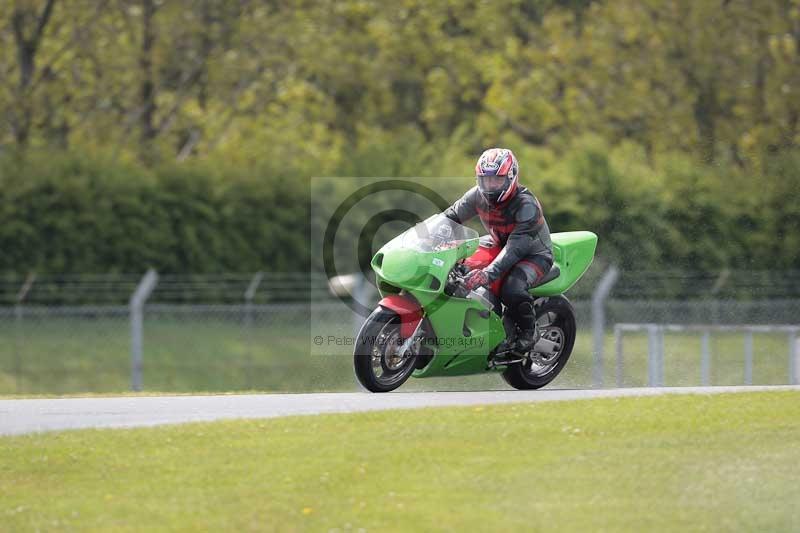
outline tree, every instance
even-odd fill
[[[33,106],[30,95],[36,72],[36,65],[37,53],[55,6],[55,0],[46,0],[40,11],[37,5],[31,2],[23,1],[16,2],[11,12],[11,20],[18,61],[19,76],[16,94],[17,107],[10,117],[10,125],[16,142],[20,147],[24,147],[28,144],[32,122]]]

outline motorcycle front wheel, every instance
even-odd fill
[[[354,356],[354,368],[357,379],[363,387],[372,392],[389,392],[401,386],[410,376],[414,369],[417,356],[413,348],[405,353],[399,352],[404,341],[401,335],[400,327],[401,323],[400,315],[379,306],[365,321],[355,341]]]

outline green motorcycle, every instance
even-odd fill
[[[513,323],[503,319],[502,306],[496,295],[486,288],[468,291],[462,282],[468,270],[462,263],[479,248],[479,236],[476,231],[437,214],[411,228],[384,245],[373,257],[371,265],[376,274],[377,287],[382,298],[362,326],[355,341],[354,358],[355,373],[360,383],[371,392],[386,392],[396,389],[412,376],[418,378],[466,375],[498,371],[507,383],[517,389],[538,389],[550,383],[565,366],[572,352],[576,333],[575,312],[564,294],[583,275],[593,261],[598,236],[588,231],[556,233],[551,234],[555,262],[549,273],[530,291],[534,298],[538,339],[529,353],[496,353],[497,346],[509,335],[514,334]]]

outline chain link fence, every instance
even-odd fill
[[[73,392],[123,391],[129,388],[130,372],[129,356],[130,344],[128,306],[50,306],[34,305],[0,309],[0,336],[5,342],[0,343],[0,394],[18,393],[31,394],[59,394]]]
[[[346,303],[331,296],[323,274],[259,273],[242,275],[206,276],[161,276],[142,310],[142,390],[166,392],[280,391],[284,392],[358,390],[352,371],[352,343],[361,320]],[[130,300],[143,276],[69,276],[53,277],[30,275],[0,278],[0,394],[48,394],[124,392],[133,388],[131,308]],[[649,274],[624,273],[604,304],[605,320],[603,383],[608,387],[616,384],[614,325],[619,323],[704,324],[798,324],[800,297],[789,290],[764,296],[755,285],[749,294],[740,285],[726,294],[720,287],[712,292],[719,277],[707,276],[706,289],[692,298],[675,296],[699,278],[669,276]],[[595,387],[596,357],[590,328],[592,319],[591,294],[600,275],[593,271],[570,292],[580,329],[572,359],[553,387]],[[703,379],[700,336],[689,333],[668,334],[664,344],[664,385],[696,385]],[[753,384],[786,383],[786,334],[771,336],[765,333],[753,338]],[[717,334],[711,340],[711,375],[707,377],[712,384],[743,384],[742,336],[734,332]],[[648,334],[632,332],[626,335],[624,387],[648,384]],[[505,385],[496,374],[478,376],[410,381],[403,390],[504,389]],[[662,279],[672,280],[656,290]]]

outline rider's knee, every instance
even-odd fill
[[[501,291],[501,299],[506,306],[517,305],[522,302],[530,300],[530,296],[527,290],[527,283],[524,276],[524,272],[521,276],[515,268],[509,275],[503,285]]]

